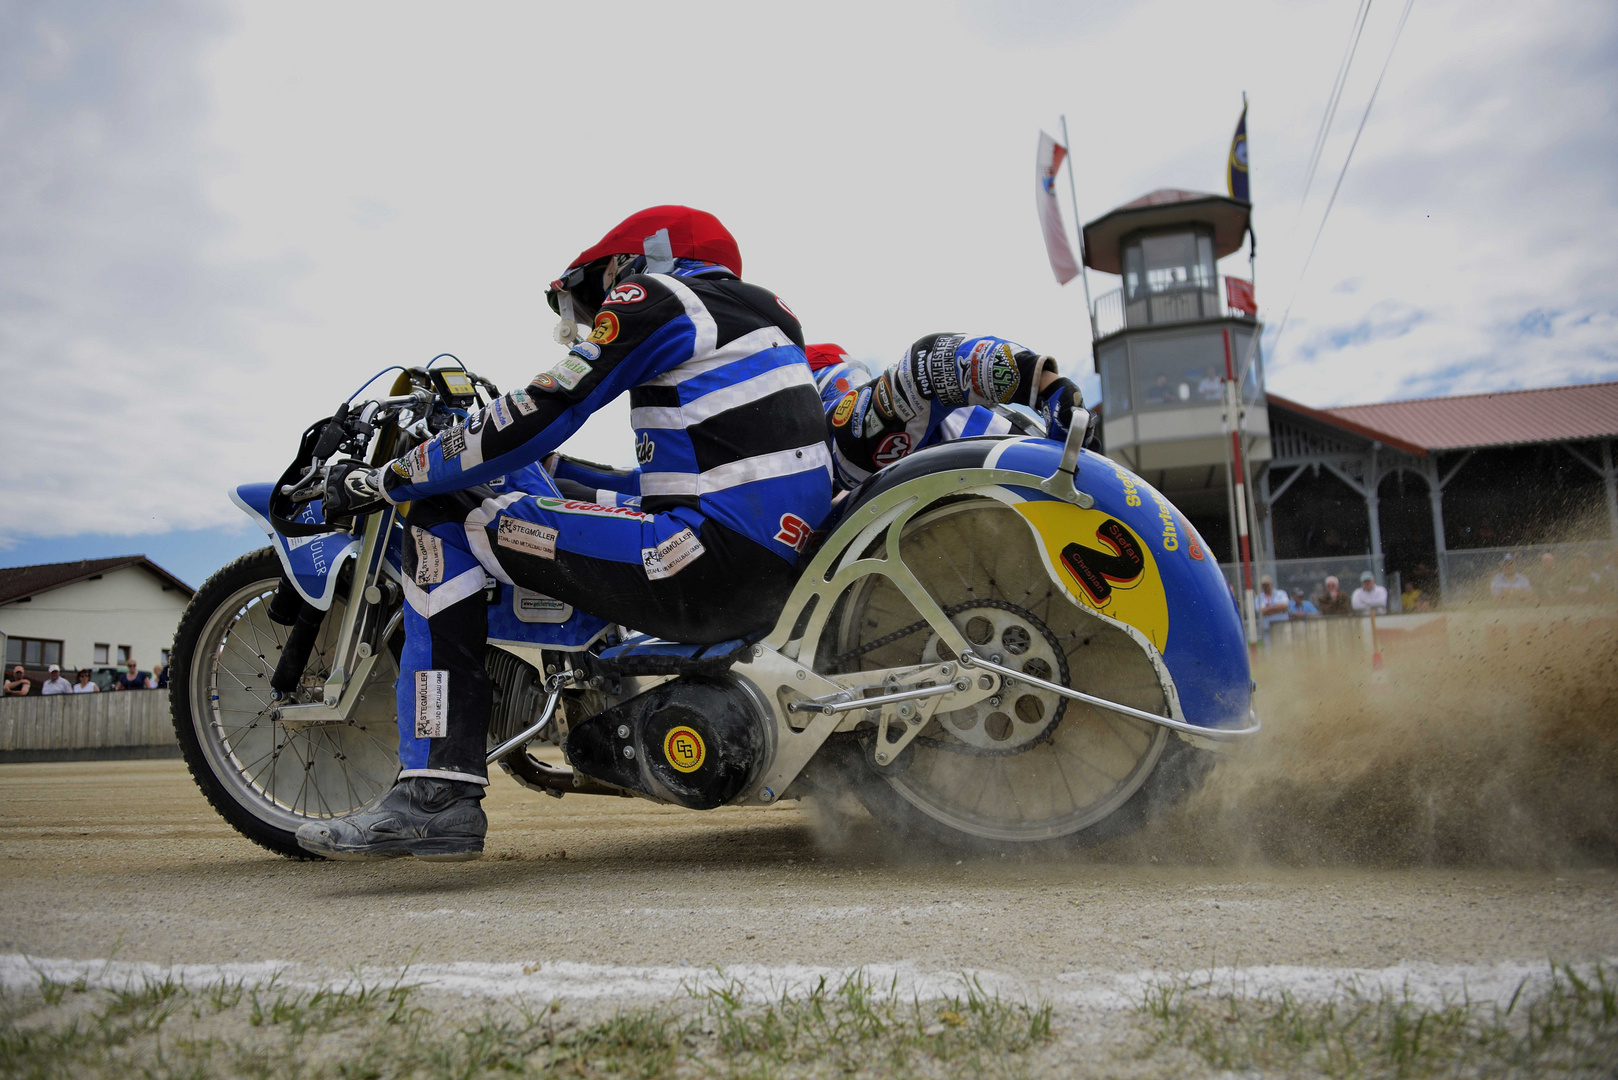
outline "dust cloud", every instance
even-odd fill
[[[1383,638],[1384,671],[1374,672],[1365,651],[1307,655],[1304,649],[1276,650],[1255,662],[1259,711],[1267,727],[1254,745],[1221,757],[1201,789],[1132,838],[1094,851],[1099,857],[1195,863],[1376,866],[1461,865],[1536,868],[1618,864],[1618,616],[1587,611],[1562,618],[1461,611],[1427,633]]]

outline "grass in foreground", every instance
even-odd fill
[[[1159,984],[1146,994],[1140,1010],[1154,1027],[1158,1044],[1187,1048],[1220,1070],[1256,1069],[1284,1074],[1352,1078],[1451,1076],[1485,1077],[1618,1076],[1618,983],[1601,965],[1585,977],[1570,966],[1551,966],[1549,986],[1530,994],[1524,980],[1507,1006],[1458,1000],[1431,1007],[1413,1000],[1408,991],[1395,993],[1380,988],[1369,994],[1349,985],[1328,1002],[1306,1002],[1285,991],[1246,994],[1239,988],[1221,988],[1188,980]]]
[[[689,1001],[619,1012],[608,1019],[578,1026],[559,1017],[559,1005],[488,1010],[468,1023],[454,1025],[420,1006],[418,989],[401,983],[346,990],[295,991],[274,986],[216,985],[194,992],[171,980],[110,992],[42,979],[36,992],[0,998],[0,1076],[47,1080],[71,1077],[242,1078],[457,1078],[547,1076],[689,1078],[1018,1076],[1029,1072],[1030,1054],[1051,1039],[1051,1009],[1006,1003],[969,982],[965,996],[927,1002],[903,1001],[858,974],[839,984],[826,983],[758,1005],[745,1002],[739,984],[693,994]]]

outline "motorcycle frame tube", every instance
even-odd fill
[[[774,715],[777,752],[770,764],[736,802],[766,804],[779,798],[829,737],[847,718],[835,713],[815,716],[801,729],[794,729],[774,687],[785,686],[812,697],[844,688],[808,670],[816,656],[803,657],[804,646],[816,651],[838,600],[857,583],[873,573],[887,577],[945,644],[959,656],[975,651],[900,558],[900,537],[910,520],[947,498],[980,497],[1011,507],[1022,500],[1010,488],[1039,489],[1051,478],[1013,470],[984,467],[953,469],[924,475],[879,493],[852,511],[810,561],[776,624],[737,671],[758,684]],[[1257,733],[1261,726],[1249,709],[1250,725],[1236,729],[1193,724],[1184,714],[1174,680],[1159,650],[1138,628],[1080,604],[1086,614],[1128,635],[1145,652],[1162,688],[1169,716],[1156,716],[1085,694],[1085,701],[1165,726],[1198,744],[1216,748],[1224,741]],[[1045,571],[1067,596],[1070,592],[1057,577],[1036,537]],[[810,603],[815,605],[799,635],[792,632]],[[881,540],[882,551],[869,556],[860,554]],[[1078,506],[1090,501],[1081,489],[1073,501]],[[986,460],[991,467],[1000,454],[992,451]],[[975,670],[989,671],[980,661]],[[792,669],[806,671],[800,678]]]

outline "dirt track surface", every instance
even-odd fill
[[[696,814],[629,800],[535,796],[498,775],[488,799],[492,833],[484,861],[459,865],[298,863],[273,856],[240,838],[212,812],[177,761],[0,766],[0,953],[46,958],[197,964],[287,961],[339,972],[358,965],[566,961],[605,966],[905,966],[922,971],[999,973],[1042,995],[1073,985],[1074,973],[1173,972],[1218,965],[1381,969],[1403,964],[1476,965],[1606,960],[1618,955],[1618,873],[1605,868],[1558,870],[1209,867],[1066,858],[897,859],[869,823],[856,822],[833,844],[798,805]]]

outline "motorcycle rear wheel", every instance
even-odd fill
[[[872,815],[892,829],[959,847],[1005,850],[1037,845],[1084,846],[1129,833],[1200,784],[1212,757],[1159,726],[1024,687],[1008,691],[1004,701],[936,715],[892,767],[878,769],[867,754],[843,775],[856,775],[855,793]],[[1168,715],[1166,692],[1146,652],[1129,635],[1074,604],[1050,579],[1025,523],[1015,511],[996,501],[969,497],[923,512],[906,526],[900,542],[901,557],[911,572],[976,647],[1025,671],[1134,708]],[[842,670],[871,669],[952,659],[929,629],[903,634],[919,617],[887,577],[872,574],[849,595],[838,624],[838,656],[858,656]]]
[[[280,563],[273,549],[267,547],[238,558],[212,576],[195,595],[177,630],[171,670],[170,702],[177,738],[192,776],[215,809],[244,836],[267,849],[295,859],[315,859],[296,844],[295,830],[306,822],[347,814],[393,784],[399,767],[393,684],[396,672],[391,653],[385,648],[347,723],[290,728],[270,718],[270,680],[289,629],[268,619],[268,608],[280,580]],[[339,598],[328,612],[304,671],[305,685],[320,685],[330,672],[335,639],[345,605]]]

